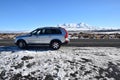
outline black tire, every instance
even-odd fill
[[[21,40],[20,41],[19,40],[17,44],[19,48],[23,49],[27,48],[27,45],[25,41]]]
[[[53,41],[50,43],[50,47],[54,50],[58,50],[61,46],[61,45],[60,41]]]

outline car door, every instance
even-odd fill
[[[31,44],[37,44],[41,43],[42,40],[41,39],[39,35],[41,33],[41,29],[36,29],[38,30],[35,30],[31,32],[31,36],[27,38],[28,43]]]
[[[64,37],[63,36],[61,31],[59,30],[61,29],[52,29],[52,34],[51,39],[63,40]]]
[[[49,44],[51,40],[51,32],[52,34],[51,29],[45,28],[41,30],[41,34],[40,32],[38,37],[40,41],[39,43],[42,44]]]

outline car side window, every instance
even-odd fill
[[[40,28],[37,32],[37,36],[38,35],[42,34],[42,30]]]
[[[42,29],[41,32],[41,34],[45,34],[45,29]]]
[[[41,31],[37,31],[41,34],[62,34],[62,32],[58,29],[42,29]]]
[[[52,33],[51,29],[43,29],[42,32],[42,34],[52,34]]]
[[[46,29],[45,32],[45,34],[52,34],[52,33],[51,29]]]
[[[35,30],[31,32],[32,35],[36,35],[38,30]]]
[[[58,29],[52,29],[52,34],[61,34],[61,31]]]
[[[37,29],[33,31],[30,33],[33,35],[39,35],[43,32],[42,31],[41,29]]]

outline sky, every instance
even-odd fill
[[[57,24],[72,23],[78,23],[83,22],[90,25],[95,26],[107,28],[108,27],[113,27],[120,28],[120,0],[0,0],[0,31],[13,31],[28,30],[37,29],[35,28],[46,26],[56,26]]]

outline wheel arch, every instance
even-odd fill
[[[23,41],[27,44],[25,40],[24,39],[21,39],[17,40],[16,44],[19,45],[17,44],[21,41]]]
[[[63,43],[58,39],[54,39],[50,41],[50,44],[55,41],[57,41],[61,44]]]

